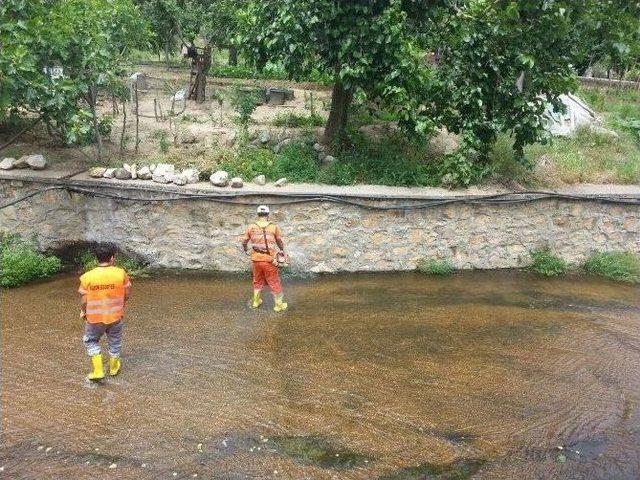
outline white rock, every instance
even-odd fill
[[[115,170],[114,175],[115,178],[121,180],[130,180],[132,177],[130,172],[124,168],[119,168]]]
[[[137,172],[137,178],[144,180],[150,180],[152,177],[152,173],[149,167],[150,166],[142,166]]]
[[[227,147],[231,147],[235,145],[237,137],[237,133],[235,131],[231,131],[226,135],[225,140],[224,142]]]
[[[114,168],[106,168],[104,173],[103,174],[103,178],[113,178],[115,174],[116,169]]]
[[[277,187],[282,187],[288,184],[288,182],[287,178],[281,178],[275,182],[274,185]]]
[[[3,159],[0,163],[0,169],[3,170],[8,170],[12,169],[14,164],[16,160],[15,158],[8,157]]]
[[[221,187],[224,187],[228,185],[229,181],[229,176],[228,172],[219,170],[213,173],[210,177],[210,181],[213,185]]]
[[[268,143],[271,139],[271,135],[268,131],[264,131],[260,133],[259,139],[260,143],[264,144]]]
[[[174,177],[174,173],[170,173],[160,172],[156,171],[159,169],[155,169],[157,170],[153,173],[152,180],[157,183],[166,184],[172,182]]]
[[[328,155],[323,159],[323,163],[328,164],[333,163],[336,159],[336,158],[330,155]]]
[[[242,188],[243,186],[243,179],[240,177],[233,177],[230,182],[230,186],[233,188]]]
[[[265,175],[258,175],[253,179],[253,183],[257,184],[258,185],[265,185],[266,183],[266,179]]]
[[[28,156],[27,157],[26,155],[19,158],[13,162],[13,168],[21,169],[28,168],[27,160]]]
[[[181,174],[181,175],[185,177],[188,184],[191,184],[198,183],[200,175],[200,171],[194,168],[189,168],[184,170]]]
[[[155,169],[152,170],[154,174],[162,174],[164,175],[169,174],[173,175],[175,172],[175,166],[172,164],[162,163],[155,165]]]
[[[313,146],[314,150],[318,152],[324,151],[325,149],[325,148],[322,144],[318,143],[315,143]]]
[[[150,172],[152,173],[154,172],[156,168],[156,164],[150,164],[149,167]]]
[[[29,167],[34,170],[41,170],[46,168],[47,162],[45,158],[40,153],[35,155],[31,155],[27,157],[25,161]]]
[[[186,176],[183,174],[177,174],[179,175],[174,175],[172,180],[174,184],[181,186],[188,184]]]

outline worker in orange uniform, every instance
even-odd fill
[[[109,373],[112,377],[118,374],[121,368],[120,351],[121,353],[124,308],[130,293],[130,280],[124,269],[114,266],[116,250],[114,246],[107,244],[101,244],[94,250],[99,262],[97,267],[87,272],[80,277],[81,311],[81,317],[86,320],[83,340],[87,353],[91,358],[93,369],[86,378],[95,381],[105,378],[100,343],[101,337],[106,333],[110,358],[109,363]]]
[[[247,254],[250,243],[252,249],[251,254],[253,278],[253,295],[251,303],[252,308],[258,308],[262,304],[261,291],[265,284],[268,284],[274,297],[274,311],[281,312],[287,309],[288,305],[284,302],[282,288],[277,264],[278,258],[284,254],[284,246],[281,229],[269,219],[269,207],[261,204],[257,209],[258,220],[249,226],[242,240],[243,249]]]

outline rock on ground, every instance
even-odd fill
[[[142,180],[150,180],[152,177],[152,173],[149,166],[142,166],[137,172],[137,177]]]
[[[36,155],[31,155],[27,157],[25,161],[30,168],[34,170],[41,170],[46,168],[47,162],[43,155],[39,154],[34,154]]]
[[[152,179],[153,182],[164,184],[170,183],[173,179],[175,174],[173,172],[163,171],[158,172],[158,168],[153,174]]]
[[[13,168],[22,169],[28,168],[30,166],[27,164],[27,160],[28,156],[27,157],[26,155],[21,157],[13,162]]]
[[[14,164],[16,160],[15,158],[8,157],[3,159],[0,163],[0,169],[3,170],[8,170],[12,169]]]
[[[184,176],[188,184],[193,184],[198,182],[200,177],[200,171],[194,168],[189,168],[182,171],[181,175]]]
[[[257,184],[262,186],[266,184],[266,179],[265,175],[258,175],[253,179],[253,183]]]
[[[182,174],[177,174],[179,175],[174,175],[172,180],[175,185],[177,185],[182,186],[188,184],[186,176]]]
[[[324,157],[325,158],[321,161],[325,164],[330,164],[336,161],[336,159],[334,156],[328,155]]]
[[[242,188],[243,186],[243,179],[240,177],[233,177],[230,182],[230,186],[233,188]]]
[[[132,176],[130,172],[124,168],[119,168],[115,170],[114,175],[115,178],[121,180],[129,180],[133,177]]]
[[[104,173],[103,174],[103,178],[114,178],[116,168],[106,168]]]
[[[95,178],[102,178],[107,169],[106,167],[94,167],[90,169],[88,173],[90,177]]]
[[[288,182],[287,178],[281,178],[275,182],[274,185],[277,187],[282,187],[288,184]]]
[[[223,187],[227,186],[229,183],[229,176],[228,172],[219,170],[213,173],[210,177],[210,181],[214,186]]]

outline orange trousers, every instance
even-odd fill
[[[280,278],[278,268],[270,262],[260,261],[252,261],[253,285],[254,290],[259,290],[263,288],[266,282],[270,288],[273,295],[278,295],[282,293],[282,287]]]

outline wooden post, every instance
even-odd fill
[[[124,99],[122,102],[123,113],[123,117],[122,130],[120,140],[120,153],[122,154],[124,151],[124,141],[126,129],[127,113],[126,106],[126,102]]]
[[[136,156],[139,152],[139,107],[138,88],[137,81],[134,86],[135,109],[136,121],[136,125],[135,152]]]

